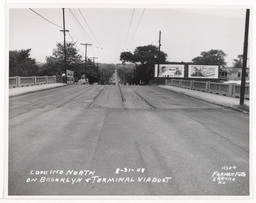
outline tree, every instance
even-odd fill
[[[198,56],[192,59],[193,63],[205,65],[226,65],[225,59],[223,58],[227,55],[221,50],[217,50],[211,49],[210,51],[206,52],[207,51],[201,52],[200,56]]]
[[[239,59],[234,59],[233,66],[235,68],[242,68],[243,60],[243,55],[238,55],[237,58]]]
[[[41,74],[48,75],[55,75],[60,77],[65,71],[64,66],[65,61],[64,47],[63,43],[57,43],[56,46],[57,48],[53,50],[53,52],[51,56],[47,56],[46,59],[46,64],[42,67]],[[67,42],[66,45],[66,55],[67,69],[75,71],[74,72],[74,76],[77,81],[84,73],[84,62],[82,61],[82,57],[78,52],[78,51],[75,47],[75,43],[71,42]]]
[[[120,60],[121,60],[124,65],[126,63],[124,62],[129,62],[136,63],[135,56],[130,52],[122,52],[120,55]]]
[[[30,57],[30,53],[31,49],[27,49],[25,50],[24,49],[17,51],[18,50],[13,51],[9,51],[9,76],[34,76],[37,74],[38,70],[38,66],[36,65],[36,61],[35,59]]]
[[[82,56],[78,54],[78,50],[75,47],[75,43],[71,42],[67,42],[66,45],[66,60],[67,66],[70,66],[72,64],[79,64],[83,61],[81,61]],[[53,54],[54,57],[62,63],[64,64],[65,55],[64,52],[64,45],[60,43],[57,43],[57,49],[54,49]]]
[[[163,63],[166,61],[167,55],[167,54],[161,51],[160,50],[160,55],[157,47],[153,45],[147,45],[145,46],[140,46],[136,48],[133,54],[130,52],[122,52],[120,55],[120,59],[122,63],[129,62],[134,63],[136,67],[136,77],[135,79],[137,84],[141,82],[149,85],[149,81],[154,78],[154,65],[158,63],[158,55],[159,53],[159,63]]]

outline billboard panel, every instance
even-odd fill
[[[67,83],[74,83],[74,71],[68,70],[67,71]]]
[[[74,71],[68,70],[67,71],[67,77],[74,77]]]
[[[188,68],[188,77],[191,78],[218,78],[219,70],[219,66],[217,65],[189,65]]]
[[[184,65],[176,64],[160,64],[159,67],[159,77],[178,77],[183,78],[184,76]],[[157,77],[157,71],[158,65],[155,65],[155,77]]]

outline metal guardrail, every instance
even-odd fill
[[[211,93],[220,94],[218,95],[223,95],[231,97],[240,97],[240,90],[241,86],[237,84],[232,83],[228,84],[222,83],[213,82],[205,81],[182,80],[175,79],[165,80],[165,85],[180,87],[189,89],[194,90],[196,90]],[[245,98],[248,99],[249,99],[249,85],[246,85],[245,90]]]
[[[9,77],[9,88],[14,88],[19,87],[30,86],[46,84],[52,83],[56,83],[56,76],[42,76],[22,77],[17,76],[15,77]]]

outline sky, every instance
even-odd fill
[[[65,23],[66,27],[69,31],[66,36],[66,40],[76,42],[76,46],[80,53],[84,58],[85,47],[80,43],[89,43],[93,45],[87,47],[87,57],[97,57],[95,61],[101,63],[122,63],[119,59],[121,51],[134,51],[136,47],[152,44],[158,46],[159,32],[161,29],[161,51],[165,52],[168,56],[167,60],[174,62],[190,62],[194,57],[199,56],[202,51],[208,51],[212,49],[216,49],[223,50],[227,55],[225,58],[228,66],[232,66],[233,61],[237,56],[243,52],[244,29],[245,23],[245,8],[225,8],[199,9],[195,8],[191,9],[187,8],[154,8],[142,7],[128,8],[125,7],[121,8],[65,8]],[[63,28],[63,10],[60,8],[31,8],[33,11],[28,8],[11,8],[9,11],[9,50],[31,49],[31,57],[36,59],[37,62],[45,63],[45,57],[52,55],[53,50],[58,42],[63,42],[63,32],[59,31]]]

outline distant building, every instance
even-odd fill
[[[241,80],[242,72],[242,68],[229,68],[228,72],[228,76],[229,80]],[[246,80],[249,80],[250,79],[249,68],[247,68],[246,71]]]

